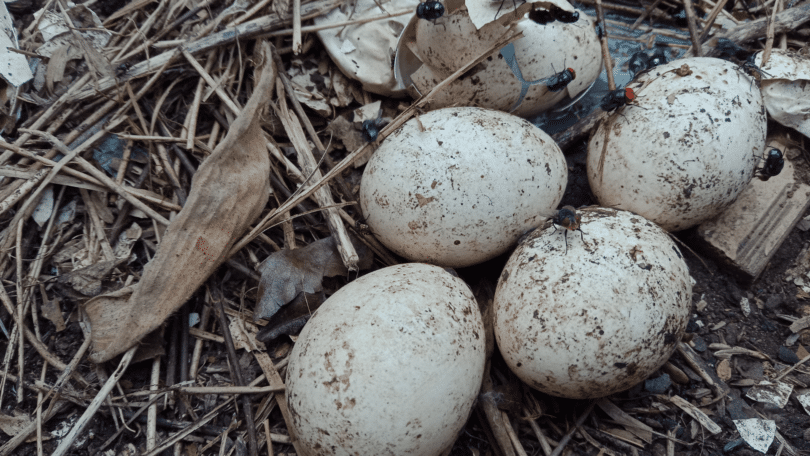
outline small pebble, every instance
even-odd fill
[[[695,336],[692,341],[694,344],[694,350],[701,353],[706,351],[707,347],[707,345],[704,339],[698,336]]]
[[[782,361],[786,363],[791,365],[796,363],[800,360],[796,354],[791,350],[784,346],[780,346],[778,352],[778,358]]]
[[[672,382],[668,374],[664,373],[664,374],[657,378],[653,379],[647,379],[644,384],[645,390],[651,393],[656,394],[661,394],[665,393],[667,389],[671,386]]]

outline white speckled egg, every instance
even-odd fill
[[[439,267],[413,263],[388,267],[359,278],[340,289],[319,308],[303,329],[290,355],[286,383],[286,396],[295,432],[309,456],[332,455],[438,455],[453,444],[468,417],[482,381],[485,358],[485,334],[481,316],[473,295],[465,283]]]
[[[360,203],[368,225],[380,241],[397,254],[414,261],[421,261],[448,267],[465,267],[488,260],[506,251],[526,231],[541,224],[560,202],[567,180],[566,162],[558,146],[548,135],[525,120],[502,112],[477,108],[463,107],[436,110],[410,120],[383,142],[366,166],[361,182]]]
[[[749,183],[765,147],[766,119],[761,93],[751,78],[736,65],[723,60],[711,58],[686,58],[656,67],[640,76],[628,86],[636,92],[636,102],[620,108],[596,129],[589,142],[587,163],[589,180],[593,192],[602,206],[626,209],[640,214],[670,231],[682,230],[712,218],[729,206]]]
[[[515,374],[533,388],[555,396],[580,399],[603,397],[629,388],[646,378],[667,361],[685,330],[689,315],[692,287],[688,270],[679,250],[664,230],[642,217],[626,211],[600,208],[580,210],[582,233],[546,227],[530,234],[509,259],[500,278],[494,299],[496,340],[504,359]],[[565,248],[565,231],[568,243],[567,254]]]

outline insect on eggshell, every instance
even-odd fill
[[[302,331],[290,355],[286,384],[286,397],[296,435],[310,456],[331,455],[438,455],[453,444],[468,417],[482,380],[485,360],[485,332],[476,301],[466,284],[441,268],[425,264],[409,263],[385,268],[361,277],[340,289],[318,309]]]
[[[498,283],[494,300],[494,331],[500,351],[512,371],[530,386],[551,395],[579,399],[602,397],[630,388],[646,378],[667,361],[685,330],[689,315],[692,288],[688,269],[678,249],[664,230],[642,217],[626,211],[600,208],[580,209],[582,236],[576,231],[568,233],[568,250],[565,254],[564,233],[549,227],[536,230],[517,248],[508,261]]]
[[[515,26],[524,36],[514,42],[515,56],[524,80],[531,81],[549,77],[570,67],[575,71],[576,77],[566,88],[556,92],[550,92],[545,84],[531,85],[522,102],[513,114],[527,118],[540,114],[568,96],[573,98],[591,85],[601,72],[601,48],[590,17],[581,12],[578,22],[568,24],[557,22],[540,25],[528,19],[522,19]],[[410,80],[424,94],[450,74],[477,57],[506,32],[506,28],[496,24],[489,24],[477,30],[464,8],[445,15],[436,21],[415,21],[415,51],[425,66],[410,75]],[[467,105],[507,111],[518,101],[522,86],[502,56],[496,51],[476,67],[434,95],[431,101],[431,107]],[[409,39],[407,30],[400,39]]]
[[[448,267],[465,267],[488,260],[506,251],[525,232],[541,224],[560,202],[567,182],[566,162],[560,149],[548,135],[525,120],[499,111],[468,107],[435,110],[412,119],[384,140],[365,167],[360,190],[360,203],[370,229],[379,240],[397,254],[414,261],[421,261]]]
[[[766,120],[761,93],[755,82],[738,66],[724,60],[709,58],[686,58],[653,68],[628,86],[636,92],[635,102],[620,108],[596,129],[589,142],[587,164],[590,185],[601,206],[617,207],[635,212],[671,231],[686,229],[716,216],[733,202],[750,181],[765,147]],[[678,71],[684,65],[688,66],[688,71]]]

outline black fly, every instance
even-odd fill
[[[566,69],[547,78],[546,84],[549,91],[553,92],[557,92],[563,89],[571,82],[576,78],[576,72],[571,68],[566,68]]]
[[[433,21],[442,17],[445,11],[445,6],[441,2],[437,1],[428,1],[419,3],[416,10],[416,15],[421,19]]]
[[[609,112],[627,104],[635,100],[636,96],[632,88],[625,88],[611,91],[600,101],[600,106],[604,111]]]
[[[364,138],[367,142],[372,142],[376,140],[378,136],[380,131],[388,122],[382,119],[382,111],[381,109],[376,119],[371,119],[363,121],[362,126],[362,134]]]
[[[555,231],[557,230],[556,226],[558,225],[564,228],[564,237],[566,249],[565,252],[567,255],[567,231],[580,231],[582,240],[584,243],[584,238],[583,234],[587,234],[580,229],[581,218],[573,206],[565,206],[558,210],[552,220]]]
[[[782,152],[779,149],[773,148],[769,150],[763,167],[757,169],[757,176],[761,181],[766,181],[770,178],[780,174],[785,164]]]
[[[668,62],[668,59],[664,48],[658,47],[653,53],[651,57],[648,65],[648,69],[657,66],[665,64]]]
[[[551,22],[558,21],[564,23],[573,23],[578,21],[579,17],[579,13],[575,11],[572,12],[564,10],[552,4],[547,10],[540,9],[532,10],[529,14],[529,19],[541,25],[547,24]]]

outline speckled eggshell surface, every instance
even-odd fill
[[[686,58],[653,68],[628,86],[636,92],[636,102],[619,109],[596,129],[589,142],[587,164],[590,185],[601,206],[631,210],[671,231],[686,229],[712,218],[729,206],[749,183],[765,147],[766,119],[762,96],[756,83],[738,66],[723,60],[711,58]],[[683,77],[676,71],[686,64]]]
[[[590,86],[602,70],[601,49],[592,18],[581,11],[578,22],[568,24],[556,21],[541,25],[528,19],[520,20],[514,27],[525,35],[514,42],[516,60],[525,81],[541,80],[572,67],[577,77],[565,88],[556,92],[550,92],[545,84],[530,85],[524,99],[512,114],[527,118],[540,114],[567,97],[573,98]],[[424,64],[433,69],[433,73],[419,72],[410,76],[423,93],[438,84],[447,76],[478,56],[506,32],[506,28],[488,26],[476,31],[466,9],[448,13],[437,21],[420,20],[416,22],[416,41],[415,50]],[[495,52],[470,72],[435,94],[431,101],[430,107],[442,107],[456,105],[478,106],[505,111],[510,110],[520,98],[521,84],[499,52]]]
[[[296,434],[310,456],[329,455],[438,455],[453,444],[467,419],[481,384],[485,359],[485,335],[481,316],[474,298],[466,284],[441,268],[425,264],[413,263],[388,267],[359,278],[340,289],[318,309],[302,331],[291,353],[286,381],[286,396]]]
[[[360,202],[367,223],[376,237],[391,250],[408,259],[449,267],[462,267],[480,263],[506,251],[525,232],[541,224],[560,202],[567,180],[566,162],[560,149],[548,135],[525,120],[502,112],[478,108],[465,107],[435,110],[410,120],[383,142],[366,166],[361,183]]]
[[[602,397],[630,388],[646,378],[667,361],[685,330],[691,305],[691,279],[686,265],[678,249],[662,229],[644,218],[626,211],[598,208],[581,210],[583,237],[576,231],[568,233],[568,250],[566,254],[562,230],[548,227],[534,231],[516,250],[509,259],[499,280],[494,301],[495,315],[494,328],[498,347],[511,370],[526,383],[536,389],[554,396],[581,399]]]

